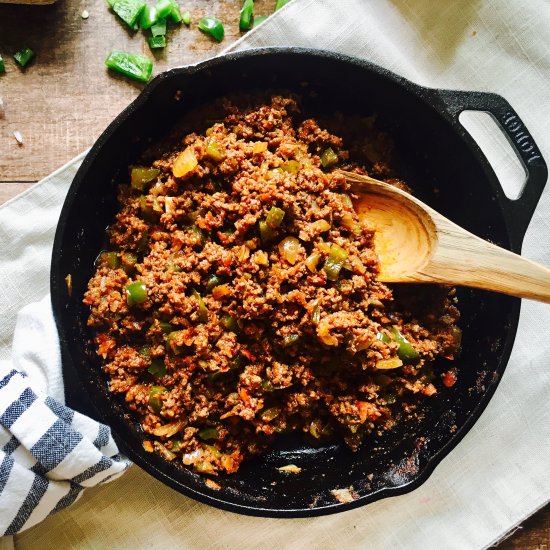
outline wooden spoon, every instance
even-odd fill
[[[398,188],[370,177],[338,170],[352,185],[352,189],[359,197],[355,204],[359,218],[368,221],[375,230],[375,247],[380,259],[379,281],[390,282],[437,283],[473,287],[550,303],[550,269],[483,240],[455,224],[419,200]]]

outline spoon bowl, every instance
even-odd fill
[[[358,194],[355,207],[360,219],[368,222],[375,230],[375,247],[380,259],[379,281],[387,282],[436,283],[472,287],[550,303],[550,269],[488,242],[463,229],[408,193],[388,183],[367,176],[339,170],[352,185],[352,190]]]

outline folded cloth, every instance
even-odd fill
[[[13,362],[0,361],[0,534],[11,535],[31,527],[49,515],[74,503],[86,488],[115,479],[131,465],[130,461],[119,453],[109,428],[63,405],[63,385],[61,379],[59,346],[49,296],[37,303],[33,303],[22,309],[18,316],[13,345]]]

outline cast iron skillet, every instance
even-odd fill
[[[505,100],[495,94],[426,89],[367,62],[322,51],[284,48],[249,51],[216,58],[194,66],[171,70],[156,77],[130,106],[116,118],[91,149],[72,183],[62,210],[54,244],[51,271],[51,289],[53,309],[60,336],[68,404],[110,425],[120,449],[150,474],[184,494],[198,500],[233,512],[270,517],[303,517],[339,512],[414,489],[425,481],[440,461],[455,447],[480,416],[499,383],[509,357],[517,328],[521,301],[510,297],[473,290],[459,290],[464,352],[456,363],[459,373],[459,383],[427,402],[422,422],[399,425],[394,431],[367,443],[355,454],[338,444],[311,448],[298,437],[285,439],[264,456],[243,464],[237,474],[218,478],[221,490],[210,489],[201,477],[142,449],[142,434],[116,398],[107,392],[86,324],[88,312],[81,299],[104,239],[104,231],[116,212],[115,190],[119,176],[149,143],[166,134],[177,117],[192,110],[195,105],[240,90],[283,88],[302,93],[304,110],[312,114],[342,112],[364,116],[377,112],[380,123],[390,131],[400,155],[401,173],[419,197],[463,227],[506,248],[519,252],[525,231],[546,182],[547,168],[538,149],[519,117]],[[485,157],[457,120],[460,113],[466,109],[490,112],[507,135],[526,169],[527,176],[521,197],[514,201],[507,199]],[[339,504],[330,490],[353,486],[355,501]],[[303,468],[300,474],[282,474],[276,468],[291,463]],[[64,279],[72,274],[72,295],[68,294]]]

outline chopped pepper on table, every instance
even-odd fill
[[[116,0],[111,6],[113,11],[132,29],[137,30],[136,25],[140,19],[142,12],[146,6],[145,2],[142,0]]]
[[[150,79],[152,73],[153,65],[152,61],[148,58],[142,55],[134,54],[115,50],[110,53],[105,62],[106,66],[110,69],[120,73],[135,80],[146,82]]]
[[[219,42],[223,41],[224,35],[224,27],[220,20],[212,16],[207,16],[199,19],[198,25],[199,29],[213,38]]]
[[[252,29],[252,20],[254,4],[254,0],[245,0],[240,13],[239,29],[242,31],[246,31]]]
[[[16,62],[23,68],[28,64],[35,55],[32,49],[28,48],[25,48],[13,54],[13,56]]]
[[[5,63],[2,57],[0,55],[0,74],[5,73]]]
[[[166,38],[163,34],[159,36],[152,36],[148,38],[148,44],[151,49],[158,49],[166,47]]]

